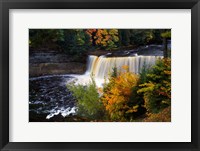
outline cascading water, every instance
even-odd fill
[[[72,95],[70,91],[66,88],[66,84],[75,80],[75,84],[86,84],[91,81],[91,77],[92,73],[97,86],[101,87],[105,80],[112,71],[113,67],[117,66],[118,70],[123,66],[126,65],[129,67],[129,71],[138,74],[141,70],[144,65],[145,64],[149,66],[153,65],[158,58],[163,58],[160,56],[141,56],[119,57],[111,57],[101,56],[99,57],[90,55],[92,56],[88,56],[87,69],[84,75],[77,75],[73,74],[63,75],[59,75],[45,76],[34,78],[30,78],[29,81],[29,110],[31,114],[41,114],[45,116],[47,120],[57,115],[61,114],[63,117],[76,114],[75,100]]]
[[[129,67],[129,71],[134,73],[138,74],[144,66],[145,65],[149,67],[155,64],[155,63],[158,58],[161,58],[161,56],[140,56],[122,57],[112,57],[108,58],[104,56],[96,57],[98,56],[89,56],[88,59],[87,70],[85,74],[86,75],[88,75],[93,74],[95,78],[102,79],[107,78],[110,72],[111,74],[113,67],[117,67],[118,70],[120,70],[122,66],[126,65],[127,66]]]
[[[95,63],[98,58],[97,56],[92,56],[92,55],[88,57],[87,62],[87,69],[85,73],[85,75],[91,74],[91,71],[93,71],[95,66]]]

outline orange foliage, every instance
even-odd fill
[[[109,82],[104,89],[104,92],[102,97],[101,98],[102,101],[109,115],[112,120],[118,120],[123,121],[127,120],[125,118],[126,114],[131,114],[129,113],[137,112],[138,105],[133,106],[129,106],[128,104],[130,100],[132,91],[132,88],[137,85],[137,84],[139,77],[135,74],[127,71],[127,68],[125,68],[126,70],[125,72],[121,72],[117,77],[111,77]]]
[[[90,41],[92,42],[93,46],[100,45],[98,46],[106,47],[110,45],[112,45],[119,40],[118,35],[118,30],[114,29],[87,29],[86,32],[90,37]]]

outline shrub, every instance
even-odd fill
[[[92,77],[92,81],[87,85],[86,86],[82,85],[77,85],[71,84],[66,87],[73,92],[73,95],[76,99],[77,100],[78,114],[83,117],[94,120],[103,119],[104,115],[104,107],[102,103],[99,98],[99,94],[98,94],[95,82],[93,78]]]
[[[164,109],[158,113],[152,113],[148,114],[148,117],[143,119],[143,122],[170,122],[171,120],[171,106],[168,107]]]
[[[118,121],[129,121],[134,117],[134,113],[138,112],[138,109],[140,106],[136,100],[133,99],[135,98],[131,98],[132,92],[132,88],[136,86],[139,79],[137,75],[133,73],[129,72],[127,67],[124,67],[125,72],[119,72],[117,76],[110,76],[109,81],[109,82],[104,85],[103,94],[101,98],[102,101],[109,116],[111,120]]]
[[[146,77],[146,82],[139,85],[140,87],[141,88],[137,91],[139,95],[140,94],[142,93],[144,95],[145,107],[146,108],[148,112],[156,113],[163,109],[163,108],[167,107],[171,105],[171,61],[169,58],[165,58],[157,61],[155,66],[153,66],[151,70],[149,72]]]
[[[150,72],[150,68],[151,70],[150,66],[148,66],[145,62],[140,72],[139,73],[139,83],[141,84],[147,82],[147,76]]]

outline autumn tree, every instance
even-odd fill
[[[29,29],[29,45],[31,49],[38,50],[55,50],[62,51],[66,53],[75,55],[78,54],[82,54],[86,51],[91,49],[96,50],[100,49],[107,50],[114,50],[118,47],[122,50],[128,46],[135,46],[135,47],[144,45],[153,44],[159,44],[164,43],[164,56],[166,57],[168,56],[167,47],[167,39],[171,38],[171,31],[168,29],[112,29]]]
[[[96,46],[96,41],[98,37],[96,36],[98,31],[98,29],[87,29],[86,32],[90,37],[90,41],[91,41],[93,46]]]
[[[103,49],[109,50],[117,47],[117,44],[119,40],[118,35],[118,30],[116,29],[87,29],[86,32],[90,37],[90,40],[92,44],[92,46],[97,47],[99,47]]]

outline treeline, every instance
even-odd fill
[[[154,44],[162,44],[164,39],[171,38],[171,29],[29,29],[29,45],[31,49],[36,50],[57,50],[71,54],[81,54],[87,51],[92,50],[115,50],[121,48],[132,47],[136,47],[141,45]]]

